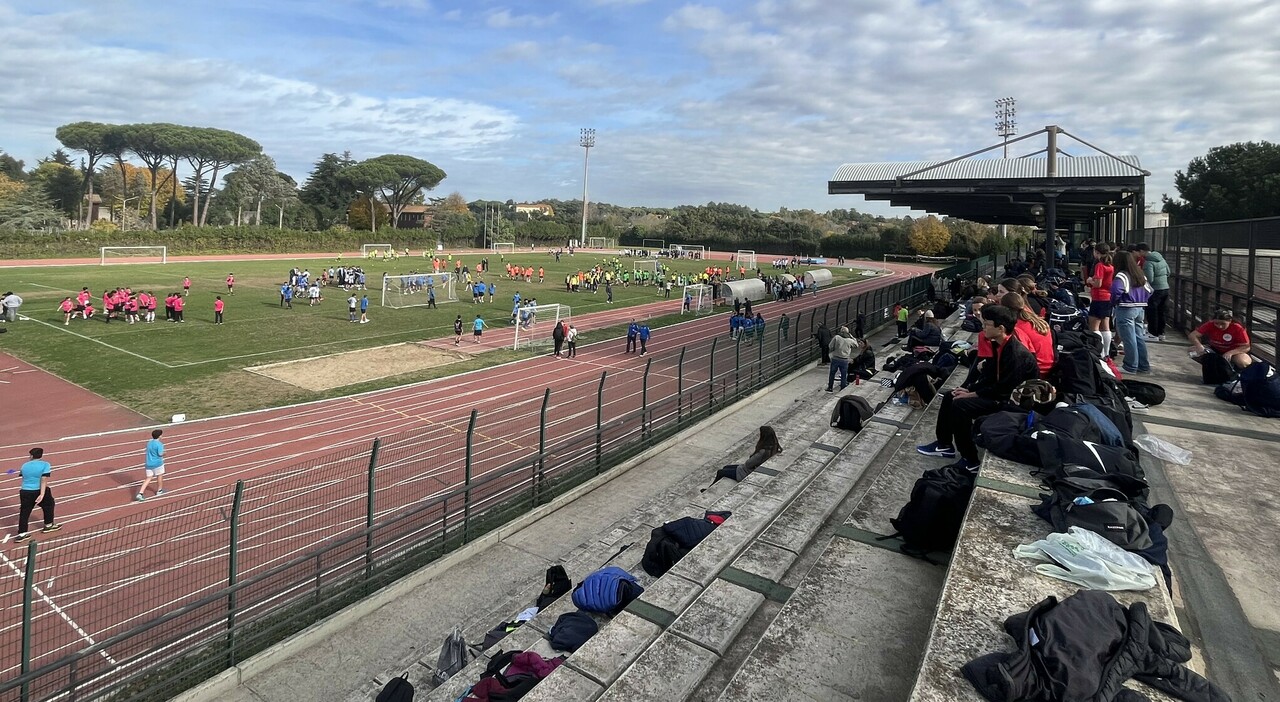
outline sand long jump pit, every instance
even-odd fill
[[[421,344],[408,342],[315,357],[247,367],[243,370],[311,391],[322,391],[386,378],[454,363],[472,357],[464,353],[431,348]]]

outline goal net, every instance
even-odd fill
[[[436,304],[457,301],[456,288],[456,277],[451,273],[414,273],[398,275],[385,275],[383,280],[381,306],[392,308],[427,306],[434,290]]]
[[[670,256],[678,258],[701,259],[705,258],[706,250],[704,245],[672,244],[668,251]]]
[[[497,253],[515,253],[515,242],[494,242],[492,245],[492,250]]]
[[[714,312],[713,286],[705,284],[694,284],[684,286],[684,291],[681,314],[704,315]]]
[[[641,249],[660,251],[666,248],[666,243],[664,239],[654,239],[646,238],[642,240]]]
[[[373,258],[379,255],[385,258],[391,254],[394,250],[392,244],[363,244],[361,248],[361,253],[364,258]]]
[[[553,343],[553,330],[560,321],[570,322],[571,308],[566,305],[555,303],[539,305],[523,305],[516,313],[515,336],[513,349],[550,347]]]
[[[605,237],[589,237],[587,243],[587,248],[598,249],[610,248],[611,244],[609,239]]]
[[[735,255],[735,265],[739,268],[744,268],[750,271],[758,268],[757,263],[756,252],[753,250],[738,250]]]
[[[648,283],[656,280],[660,269],[660,262],[656,259],[641,259],[633,262],[633,278],[636,283]]]
[[[100,265],[111,263],[167,263],[167,246],[108,246],[100,248]]]

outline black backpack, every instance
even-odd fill
[[[910,555],[925,557],[928,552],[947,551],[953,547],[960,530],[968,503],[975,485],[976,473],[957,466],[948,466],[943,468],[927,470],[914,484],[909,501],[890,522],[896,531],[891,537],[901,537],[903,543],[899,550]]]
[[[562,565],[554,565],[547,568],[545,575],[545,582],[544,589],[537,599],[535,604],[540,611],[573,588],[573,584]]]
[[[1048,303],[1048,313],[1046,317],[1055,338],[1063,332],[1083,332],[1086,327],[1086,314],[1074,306],[1052,298]]]
[[[513,659],[521,651],[501,651],[488,662],[485,671],[481,674],[481,678],[494,677],[503,688],[500,690],[490,690],[488,699],[492,702],[513,702],[522,698],[541,680],[532,674],[522,674],[508,677],[501,672],[510,665]]]
[[[875,414],[875,410],[866,399],[855,395],[848,395],[840,398],[833,409],[830,420],[830,425],[837,428],[856,432],[860,431],[864,424]]]
[[[1218,385],[1230,382],[1237,376],[1230,362],[1223,356],[1215,352],[1209,351],[1197,359],[1202,365],[1202,383],[1208,385]]]
[[[1101,338],[1091,332],[1064,332],[1055,335],[1056,349],[1056,359],[1046,378],[1063,396],[1091,397],[1098,395],[1101,389],[1101,372],[1100,368]]]
[[[1280,375],[1268,362],[1256,361],[1240,373],[1239,379],[1242,390],[1243,406],[1249,411],[1264,417],[1280,417]]]
[[[412,702],[415,692],[414,686],[408,681],[407,677],[402,675],[395,678],[388,682],[376,696],[376,702]]]
[[[1155,406],[1161,404],[1165,400],[1166,394],[1163,387],[1154,383],[1127,379],[1122,382],[1127,395],[1148,406]]]
[[[1153,544],[1146,517],[1139,507],[1145,507],[1141,501],[1121,487],[1103,478],[1079,477],[1074,476],[1054,480],[1049,494],[1043,494],[1041,504],[1032,508],[1033,512],[1053,525],[1055,531],[1064,532],[1071,526],[1076,526],[1095,532],[1125,550],[1140,551],[1150,548]]]
[[[1036,440],[1040,455],[1037,465],[1041,467],[1041,471],[1052,479],[1064,476],[1067,472],[1067,467],[1083,467],[1104,474],[1118,474],[1143,479],[1144,472],[1140,465],[1136,451],[1126,447],[1118,447],[1056,434],[1049,431],[1036,432]]]

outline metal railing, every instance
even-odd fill
[[[418,432],[383,438],[238,483],[224,493],[208,492],[42,545],[30,541],[23,554],[0,563],[0,673],[0,700],[164,700],[240,662],[502,524],[545,503],[724,407],[811,362],[819,355],[814,334],[823,321],[831,328],[861,319],[866,333],[888,322],[894,303],[923,303],[930,278],[919,276],[855,295],[835,297],[820,306],[777,318],[762,331],[733,340],[724,334],[650,357],[641,376],[603,372],[583,393],[548,388],[525,401],[488,412],[459,406],[457,415]]]
[[[1231,308],[1249,333],[1254,354],[1275,364],[1277,333],[1280,327],[1280,217],[1269,218],[1151,228],[1142,232],[1142,240],[1150,244],[1153,250],[1162,252],[1170,268],[1170,297],[1173,307],[1172,323],[1179,329],[1189,332],[1211,317],[1214,309]]]

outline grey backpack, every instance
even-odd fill
[[[460,628],[456,627],[444,641],[438,658],[435,672],[432,677],[432,687],[439,686],[467,665],[470,659],[467,646]]]

